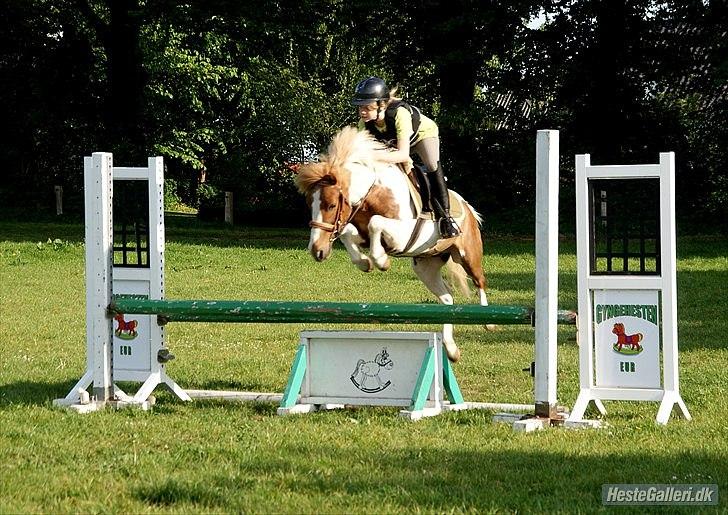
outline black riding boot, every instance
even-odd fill
[[[428,173],[428,177],[431,189],[431,204],[435,213],[439,220],[439,228],[441,236],[445,238],[454,237],[461,233],[457,224],[450,214],[449,209],[450,207],[449,202],[448,191],[443,171],[439,162],[436,170]]]
[[[420,196],[422,203],[422,212],[426,213],[432,211],[430,206],[431,192],[430,180],[428,178],[429,174],[426,168],[415,163],[413,166],[414,173],[419,187]]]

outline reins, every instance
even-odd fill
[[[350,223],[361,208],[376,183],[376,177],[365,194],[357,204],[356,206],[351,206],[354,208],[346,221],[342,223],[341,217],[344,203],[349,204],[348,200],[344,198],[343,192],[339,186],[339,201],[337,206],[336,219],[334,224],[312,220],[308,223],[310,227],[319,229],[332,234],[329,238],[330,244],[340,237],[341,228]]]

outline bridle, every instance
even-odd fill
[[[333,243],[340,236],[341,228],[350,223],[361,208],[376,183],[376,178],[365,194],[353,209],[346,221],[342,221],[343,207],[344,204],[350,205],[348,199],[345,198],[341,188],[337,186],[339,193],[339,201],[338,201],[335,221],[333,224],[325,222],[320,222],[312,219],[309,223],[310,228],[317,228],[330,233],[329,243]]]

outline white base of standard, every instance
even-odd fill
[[[669,390],[649,389],[625,391],[611,388],[584,388],[580,392],[571,415],[568,420],[573,424],[580,422],[586,422],[583,417],[590,403],[592,402],[602,416],[607,415],[602,400],[644,400],[661,402],[656,418],[656,422],[661,425],[666,425],[675,406],[677,405],[679,414],[689,421],[691,416],[683,400],[678,392]]]
[[[154,403],[150,401],[138,402],[131,402],[123,400],[104,401],[91,401],[86,404],[61,404],[62,399],[58,399],[54,401],[54,406],[60,406],[71,411],[82,414],[90,413],[102,410],[107,408],[118,409],[125,409],[130,408],[139,409],[146,411],[150,409]]]
[[[226,400],[242,402],[280,403],[283,395],[279,393],[267,392],[224,391],[210,390],[193,390],[189,389],[185,392],[193,399],[208,400]]]
[[[494,414],[492,421],[495,423],[506,423],[511,425],[514,431],[519,432],[531,432],[549,428],[555,425],[561,425],[564,420],[568,417],[568,412],[564,407],[559,407],[557,414],[557,418],[551,419],[551,418],[535,416],[531,414],[515,413],[509,413],[501,412]],[[532,413],[534,406],[527,406]]]
[[[72,410],[79,413],[87,413],[99,410],[106,405],[117,408],[125,408],[136,407],[147,411],[154,403],[152,393],[157,386],[164,385],[181,400],[188,401],[192,400],[188,393],[166,374],[165,369],[149,373],[139,390],[133,396],[126,393],[114,384],[114,399],[104,403],[90,398],[87,390],[93,383],[92,371],[87,371],[71,390],[65,398],[55,399],[52,405]]]

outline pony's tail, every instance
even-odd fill
[[[466,201],[463,198],[462,201],[463,203],[473,216],[475,219],[479,228],[482,228],[484,220],[482,215]]]
[[[451,257],[446,264],[447,278],[451,291],[456,289],[462,293],[466,298],[470,298],[472,292],[467,281],[468,277],[466,271],[460,264],[455,262]]]

